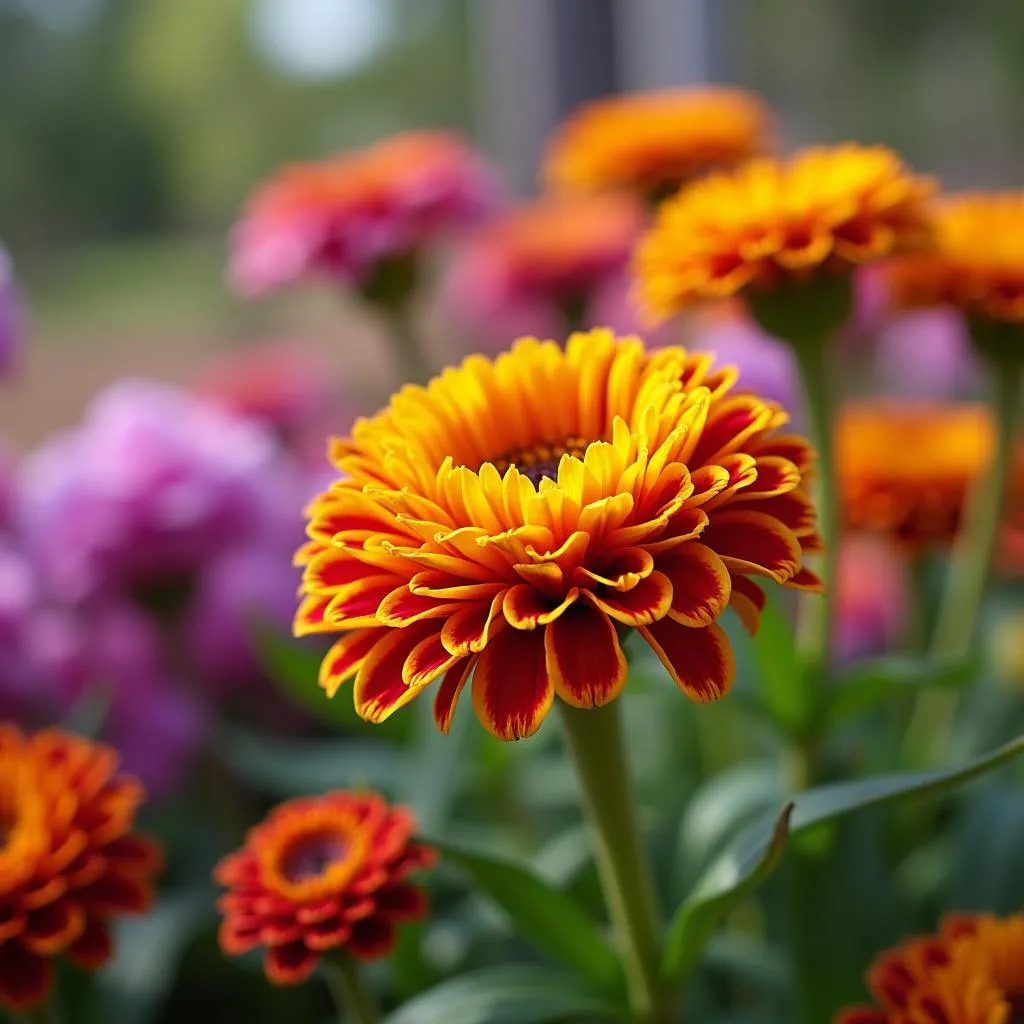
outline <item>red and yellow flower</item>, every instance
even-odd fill
[[[152,900],[151,878],[162,861],[156,844],[133,831],[134,818],[144,794],[137,780],[117,773],[117,754],[111,749],[54,729],[27,736],[11,723],[0,726],[0,1005],[19,1012],[44,1002],[53,986],[53,961],[64,956],[81,967],[95,969],[107,960],[113,947],[108,922],[119,914],[143,912]]]
[[[363,718],[380,722],[440,678],[434,706],[437,725],[447,730],[460,694],[472,675],[472,699],[481,721],[498,737],[512,740],[535,732],[557,696],[573,706],[592,707],[616,699],[627,681],[622,635],[633,628],[652,647],[682,691],[698,702],[715,699],[730,689],[734,653],[717,620],[730,604],[753,630],[765,597],[755,578],[816,590],[820,582],[803,567],[803,554],[819,549],[815,510],[803,487],[814,456],[803,438],[778,432],[788,419],[781,407],[750,394],[731,394],[737,375],[733,368],[713,368],[711,357],[671,347],[648,354],[641,341],[598,330],[571,336],[566,348],[526,338],[493,361],[475,355],[423,387],[407,386],[377,416],[357,422],[350,437],[334,442],[333,461],[342,477],[310,506],[309,540],[297,557],[305,568],[296,633],[343,633],[323,661],[319,682],[331,697],[354,675],[354,701]]]
[[[684,88],[611,97],[588,104],[571,116],[552,138],[544,163],[543,176],[547,185],[558,190],[589,191],[617,188],[629,189],[645,197],[657,197],[703,173],[737,163],[766,149],[769,117],[759,98],[740,90],[725,88]]]
[[[846,528],[871,531],[891,538],[912,550],[951,543],[959,528],[968,493],[987,467],[994,451],[995,427],[987,407],[972,404],[942,405],[870,401],[846,406],[839,414],[837,425],[837,467],[839,495]]]
[[[816,275],[847,275],[853,267],[906,251],[929,246],[932,237],[928,201],[935,187],[933,180],[913,175],[893,152],[885,148],[850,145],[805,150],[784,163],[768,157],[750,161],[731,172],[717,173],[686,187],[659,207],[654,224],[639,245],[635,261],[640,301],[653,317],[665,318],[698,301],[724,298],[747,290],[766,291],[786,283],[811,281]]]
[[[988,915],[952,915],[943,921],[938,935],[915,938],[880,955],[867,973],[868,986],[877,1005],[850,1008],[837,1015],[836,1024],[1012,1024],[1024,1003],[1024,914],[1002,919]]]
[[[390,806],[376,793],[338,792],[293,800],[276,807],[263,822],[251,830],[242,849],[224,858],[214,872],[215,881],[229,889],[217,903],[224,917],[218,937],[224,953],[236,956],[264,946],[264,969],[269,980],[279,985],[296,984],[309,976],[322,954],[335,949],[362,960],[385,956],[394,946],[396,925],[423,917],[428,909],[424,891],[406,881],[410,873],[434,865],[435,851],[413,840],[415,823],[408,809]]]
[[[887,282],[894,305],[906,307],[950,305],[970,315],[997,322],[1024,324],[1024,192],[968,194],[946,198],[935,206],[935,252],[895,259],[887,268]]]

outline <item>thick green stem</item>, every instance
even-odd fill
[[[1015,427],[1020,413],[1024,360],[998,363],[995,374],[995,411],[997,423],[996,451],[990,471],[975,489],[968,510],[965,527],[961,532],[948,573],[931,649],[934,658],[959,659],[967,654],[972,643],[992,564],[1004,508],[1012,454]]]
[[[824,542],[825,551],[821,561],[820,574],[827,590],[824,597],[811,594],[801,610],[798,641],[808,671],[821,676],[827,667],[831,641],[833,610],[835,605],[840,527],[836,482],[832,420],[834,402],[828,357],[829,347],[824,339],[793,344],[804,384],[806,411],[811,439],[819,455],[815,490],[819,529]]]
[[[662,989],[659,975],[660,927],[649,870],[642,847],[626,761],[617,701],[600,708],[578,709],[559,702],[566,741],[575,764],[593,836],[596,862],[611,921],[617,934],[626,975],[630,1008],[638,1021],[647,1024],[667,1024],[671,1019],[667,995]]]
[[[380,1017],[375,1000],[366,986],[356,963],[344,953],[335,956],[324,957],[321,962],[322,970],[334,1001],[341,1024],[378,1024]]]

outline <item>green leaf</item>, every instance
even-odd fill
[[[427,840],[439,849],[443,857],[469,874],[476,885],[504,910],[521,935],[553,958],[572,968],[602,990],[615,991],[621,987],[621,972],[618,959],[594,922],[567,893],[545,881],[541,876],[526,866],[470,848],[441,840]]]
[[[382,1024],[543,1024],[572,1017],[584,1017],[588,1020],[622,1020],[624,1007],[587,991],[575,976],[540,966],[504,966],[485,969],[451,979],[412,1000],[388,1016]]]
[[[977,666],[970,660],[935,662],[907,657],[892,656],[859,663],[843,674],[829,692],[825,712],[828,725],[835,725],[893,699],[925,689],[944,687],[952,688],[964,685],[974,678]]]
[[[803,833],[855,811],[911,796],[921,796],[940,791],[995,768],[1024,753],[1024,736],[990,753],[959,766],[931,771],[896,774],[832,784],[798,794],[774,822],[759,822],[749,827],[712,865],[676,911],[667,932],[662,964],[663,977],[672,985],[680,985],[691,975],[716,925],[769,875],[779,861],[788,837]]]
[[[217,754],[232,771],[262,793],[277,798],[323,793],[335,788],[366,786],[393,796],[404,783],[408,766],[407,754],[389,744],[365,740],[339,739],[325,741],[285,740],[263,736],[240,728],[227,728],[222,731],[216,746]]]

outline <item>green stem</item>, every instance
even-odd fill
[[[322,958],[321,963],[322,970],[336,1007],[340,1024],[378,1024],[380,1017],[375,1001],[365,984],[357,965],[354,960],[343,953],[338,955]]]
[[[811,439],[818,453],[817,478],[815,484],[818,522],[825,549],[819,572],[826,588],[825,596],[812,595],[802,604],[798,641],[808,672],[821,677],[828,666],[836,591],[840,526],[834,462],[834,447],[832,417],[834,402],[828,355],[830,348],[824,339],[792,344],[804,383],[806,412]]]
[[[20,1014],[15,1014],[13,1018],[16,1024],[60,1024],[62,1017],[55,998],[52,998],[45,1003],[38,1007]]]
[[[611,921],[617,933],[627,980],[629,1004],[638,1021],[648,1024],[667,1024],[671,1017],[659,977],[660,927],[649,870],[642,847],[630,784],[617,701],[600,708],[578,709],[559,701],[566,742],[575,764],[593,836],[596,863]]]
[[[1024,360],[1006,361],[995,366],[995,410],[997,425],[996,451],[990,471],[975,489],[968,509],[965,527],[960,534],[948,573],[931,649],[933,657],[952,660],[965,657],[971,647],[992,564],[1002,518],[1010,469],[1015,427],[1020,413]]]
[[[424,384],[434,376],[434,370],[420,343],[413,325],[409,308],[407,304],[390,312],[389,325],[391,329],[392,349],[395,355],[401,385],[408,384]]]

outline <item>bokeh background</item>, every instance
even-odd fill
[[[15,258],[28,303],[30,339],[18,385],[3,392],[3,431],[24,446],[77,419],[90,394],[125,373],[183,381],[210,352],[265,339],[295,339],[327,351],[356,404],[372,407],[386,389],[387,359],[356,312],[340,317],[338,297],[316,285],[253,305],[236,300],[223,288],[224,235],[251,185],[282,161],[322,156],[408,127],[446,125],[467,131],[504,166],[513,191],[530,193],[543,139],[562,114],[584,100],[610,91],[706,80],[750,86],[775,109],[785,144],[848,138],[889,143],[920,170],[937,173],[948,186],[1009,184],[1024,155],[1024,139],[1015,129],[1024,91],[1024,10],[1011,2],[975,8],[950,0],[872,0],[844,5],[802,0],[461,0],[229,0],[200,4],[163,0],[1,0],[0,5],[0,231]]]

